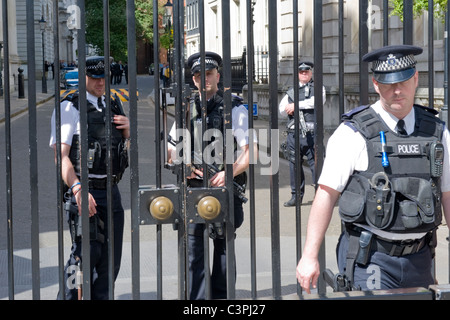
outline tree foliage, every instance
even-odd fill
[[[127,61],[127,29],[126,0],[109,0],[110,40],[110,52],[112,57],[117,61]],[[86,2],[86,42],[94,47],[98,54],[104,55],[103,10],[103,0],[91,0]],[[136,39],[142,39],[147,42],[152,42],[153,34],[153,18],[152,1],[146,0],[135,0],[136,34]]]
[[[164,33],[160,35],[160,39],[159,39],[161,46],[162,47],[166,49],[173,47],[174,40],[173,37],[173,27],[171,27],[170,30],[167,27]]]
[[[434,5],[434,17],[441,19],[441,21],[445,21],[445,16],[447,5],[447,0],[434,0],[433,7]],[[415,19],[424,13],[423,12],[428,10],[428,0],[413,0],[413,13]],[[399,16],[403,22],[403,6],[404,0],[390,0],[389,3],[392,8],[391,16],[394,15]]]

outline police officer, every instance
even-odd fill
[[[300,133],[300,160],[306,155],[308,164],[311,170],[313,182],[315,184],[315,169],[314,134],[314,125],[315,121],[314,106],[315,105],[314,98],[315,90],[312,75],[314,64],[307,60],[299,62],[298,72],[299,86],[299,95],[298,99],[299,103],[300,119],[299,124],[301,128]],[[295,206],[296,191],[295,182],[296,178],[295,173],[295,132],[294,103],[295,99],[294,94],[294,88],[291,87],[281,101],[279,105],[279,111],[281,116],[289,118],[286,125],[287,129],[287,136],[286,143],[283,147],[289,163],[290,169],[290,177],[291,199],[284,203],[285,207]],[[300,191],[300,202],[301,204],[305,189],[305,180],[303,167],[301,164],[299,168],[301,172]],[[322,91],[324,104],[326,99],[326,92],[324,86]]]
[[[88,155],[89,181],[88,206],[90,212],[81,212],[80,155],[80,124],[80,110],[78,93],[70,95],[61,102],[61,163],[62,177],[67,189],[65,197],[69,224],[71,228],[72,242],[71,254],[65,268],[66,284],[66,294],[65,299],[78,299],[76,278],[74,274],[81,261],[81,269],[89,267],[82,264],[81,247],[81,235],[77,231],[78,223],[81,219],[81,214],[89,214],[90,219],[91,240],[90,244],[91,268],[92,275],[91,288],[92,299],[108,299],[108,250],[106,238],[108,233],[107,216],[107,193],[106,148],[107,142],[105,132],[105,109],[106,105],[104,93],[105,83],[104,57],[97,56],[86,58],[86,79],[88,123],[88,142],[89,146]],[[127,145],[130,134],[128,118],[124,114],[119,99],[111,100],[112,128],[111,136],[113,173],[112,196],[112,206],[114,229],[114,280],[117,276],[120,268],[122,249],[124,214],[118,184],[125,169],[128,165]],[[51,132],[50,145],[55,151],[56,159],[56,144],[55,111],[51,123]],[[58,299],[64,298],[59,294]]]
[[[297,278],[301,286],[309,293],[311,284],[315,288],[319,274],[318,252],[331,218],[334,204],[339,198],[339,212],[345,227],[338,244],[337,253],[339,270],[349,289],[360,289],[365,290],[416,287],[427,287],[434,282],[431,271],[433,250],[436,245],[436,230],[442,220],[441,205],[447,222],[450,218],[449,133],[443,122],[439,120],[434,109],[413,104],[418,83],[415,55],[422,53],[422,48],[408,45],[383,47],[365,55],[362,60],[372,63],[373,78],[372,82],[380,99],[374,104],[357,108],[343,115],[343,122],[329,139],[323,170],[318,182],[319,186],[310,213],[304,250],[297,267]]]
[[[223,93],[218,86],[220,78],[219,68],[223,59],[216,53],[206,51],[205,56],[205,70],[202,73],[200,53],[193,54],[189,57],[187,62],[193,76],[193,81],[196,87],[201,89],[201,74],[205,73],[205,90],[207,110],[207,130],[219,130],[220,135],[225,136],[224,119],[224,108]],[[189,224],[187,229],[188,235],[189,277],[189,298],[193,300],[206,299],[205,284],[203,229],[205,224]],[[233,179],[241,185],[245,184],[245,171],[249,164],[248,114],[247,109],[243,106],[239,97],[234,96],[232,103],[232,126],[234,141],[237,151],[237,157],[233,165]],[[226,264],[226,242],[224,230],[220,230],[222,226],[211,225],[210,235],[214,244],[213,265],[211,277],[211,298],[216,299],[227,299]],[[200,153],[207,162],[208,155],[195,148],[202,145],[202,135],[201,97],[197,92],[191,102],[191,143],[194,151]],[[242,199],[234,193],[234,209],[229,213],[234,214],[234,226],[224,226],[236,229],[242,224],[244,216]],[[212,187],[225,187],[225,172],[222,165],[222,170],[211,177],[208,184]],[[188,177],[188,187],[202,187],[203,183],[200,177],[203,173],[197,170]],[[180,141],[174,124],[169,134],[170,138],[176,141]],[[169,145],[169,161],[174,161],[177,156],[174,147]],[[220,163],[213,163],[220,168]],[[194,143],[195,139],[199,143]]]

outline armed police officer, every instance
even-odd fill
[[[314,135],[315,115],[314,110],[315,102],[314,98],[315,92],[314,83],[312,76],[314,64],[307,60],[299,62],[298,70],[299,102],[299,122],[300,130],[300,149],[296,151],[300,153],[300,158],[302,163],[303,156],[306,156],[308,164],[311,170],[313,182],[315,184],[315,162],[314,139]],[[287,133],[286,143],[282,146],[286,157],[289,162],[290,175],[291,199],[284,203],[285,207],[296,206],[296,187],[295,182],[296,178],[295,171],[295,126],[296,122],[294,118],[295,99],[293,86],[291,87],[280,102],[279,107],[280,116],[289,117],[286,125]],[[303,167],[301,164],[297,169],[301,171],[300,192],[300,202],[301,204],[305,189],[305,179]],[[326,92],[324,86],[322,90],[323,100],[325,104],[326,96]]]
[[[201,54],[197,53],[190,56],[187,62],[193,76],[193,81],[196,87],[201,91],[201,78],[203,73],[205,77],[205,90],[207,114],[206,119],[207,132],[219,132],[221,136],[225,138],[224,111],[225,107],[223,97],[223,91],[218,88],[220,77],[219,68],[223,59],[215,52],[205,52],[205,70],[201,70]],[[247,109],[243,106],[239,97],[233,96],[232,103],[232,128],[237,155],[233,167],[234,182],[238,183],[241,187],[245,186],[246,173],[249,163],[248,114]],[[205,285],[203,224],[189,224],[187,230],[188,234],[189,266],[189,298],[193,300],[206,299]],[[211,224],[210,236],[213,240],[214,245],[213,264],[211,279],[211,298],[216,299],[227,299],[226,264],[226,241],[223,226]],[[202,150],[197,150],[197,146],[202,146],[202,111],[201,95],[197,92],[191,102],[190,112],[191,126],[190,131],[192,150],[207,159],[209,155],[203,155]],[[236,229],[242,224],[244,217],[243,198],[234,193],[234,208],[229,212],[234,215],[234,226],[224,226]],[[216,160],[213,164],[221,170],[209,178],[209,187],[225,187],[225,173],[223,164],[225,160],[222,155],[222,165]],[[197,169],[188,178],[188,187],[203,187],[202,173]],[[174,124],[169,134],[169,139],[179,142],[181,137],[177,136],[176,124]],[[169,146],[169,161],[174,161],[178,157],[175,146]],[[210,148],[215,143],[223,143],[224,139],[216,139],[216,133],[208,144]],[[225,150],[223,145],[213,149],[216,150]],[[219,153],[215,154],[213,158],[220,157]]]
[[[339,212],[345,228],[337,246],[337,256],[342,288],[336,289],[345,290],[359,289],[364,290],[416,287],[426,287],[434,283],[431,266],[436,242],[436,231],[442,220],[441,205],[447,222],[450,218],[450,208],[449,133],[443,122],[439,120],[434,109],[413,104],[418,83],[418,75],[415,56],[422,53],[422,48],[408,45],[382,47],[365,55],[362,60],[372,63],[373,85],[380,99],[374,104],[357,108],[343,115],[343,122],[330,138],[327,147],[327,155],[319,181],[319,186],[310,213],[304,250],[297,267],[297,278],[301,286],[309,293],[311,284],[315,288],[319,275],[318,252],[331,218],[333,207],[339,197]]]
[[[114,230],[114,279],[117,277],[121,263],[124,215],[118,183],[128,165],[127,142],[130,136],[129,121],[124,113],[119,99],[111,99],[111,120],[105,118],[106,99],[104,95],[105,83],[104,57],[95,56],[86,59],[86,70],[88,150],[81,150],[80,131],[80,101],[77,93],[70,95],[61,102],[61,163],[62,177],[66,186],[65,203],[72,239],[72,245],[70,257],[65,267],[66,285],[66,294],[65,299],[77,299],[77,285],[75,281],[74,273],[82,260],[80,223],[82,214],[88,214],[90,223],[90,244],[91,270],[92,274],[91,287],[92,299],[108,299],[108,250],[106,238],[108,233],[107,214],[107,173],[106,168],[107,140],[105,132],[107,121],[112,121],[111,145],[112,165],[112,207]],[[80,155],[83,151],[88,153],[89,183],[88,202],[89,212],[81,212]],[[56,141],[55,112],[52,113],[50,146],[54,148],[56,158]],[[81,268],[89,268],[83,264]]]

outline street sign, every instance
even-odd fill
[[[257,103],[254,103],[253,106],[253,115],[254,117],[258,117],[258,108]],[[244,104],[244,105],[248,111],[248,104]]]

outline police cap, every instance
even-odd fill
[[[368,62],[372,62],[372,69],[375,80],[383,84],[392,84],[402,82],[412,78],[416,71],[415,67],[417,62],[414,57],[414,56],[422,53],[423,49],[419,47],[410,45],[394,45],[390,46],[386,46],[375,50],[363,56],[363,61]]]
[[[313,70],[311,69],[315,66],[314,65],[311,61],[308,61],[304,60],[306,61],[300,61],[299,64],[298,70],[300,71],[309,70]]]
[[[104,57],[102,56],[94,56],[86,58],[86,75],[92,78],[104,78],[105,76],[105,72]]]
[[[221,66],[222,62],[222,59],[220,55],[216,53],[208,51],[206,51],[205,54],[205,66],[206,70],[210,70],[215,68],[217,69]],[[191,73],[194,74],[201,71],[201,54],[199,53],[195,53],[189,57],[187,63],[191,70]]]

